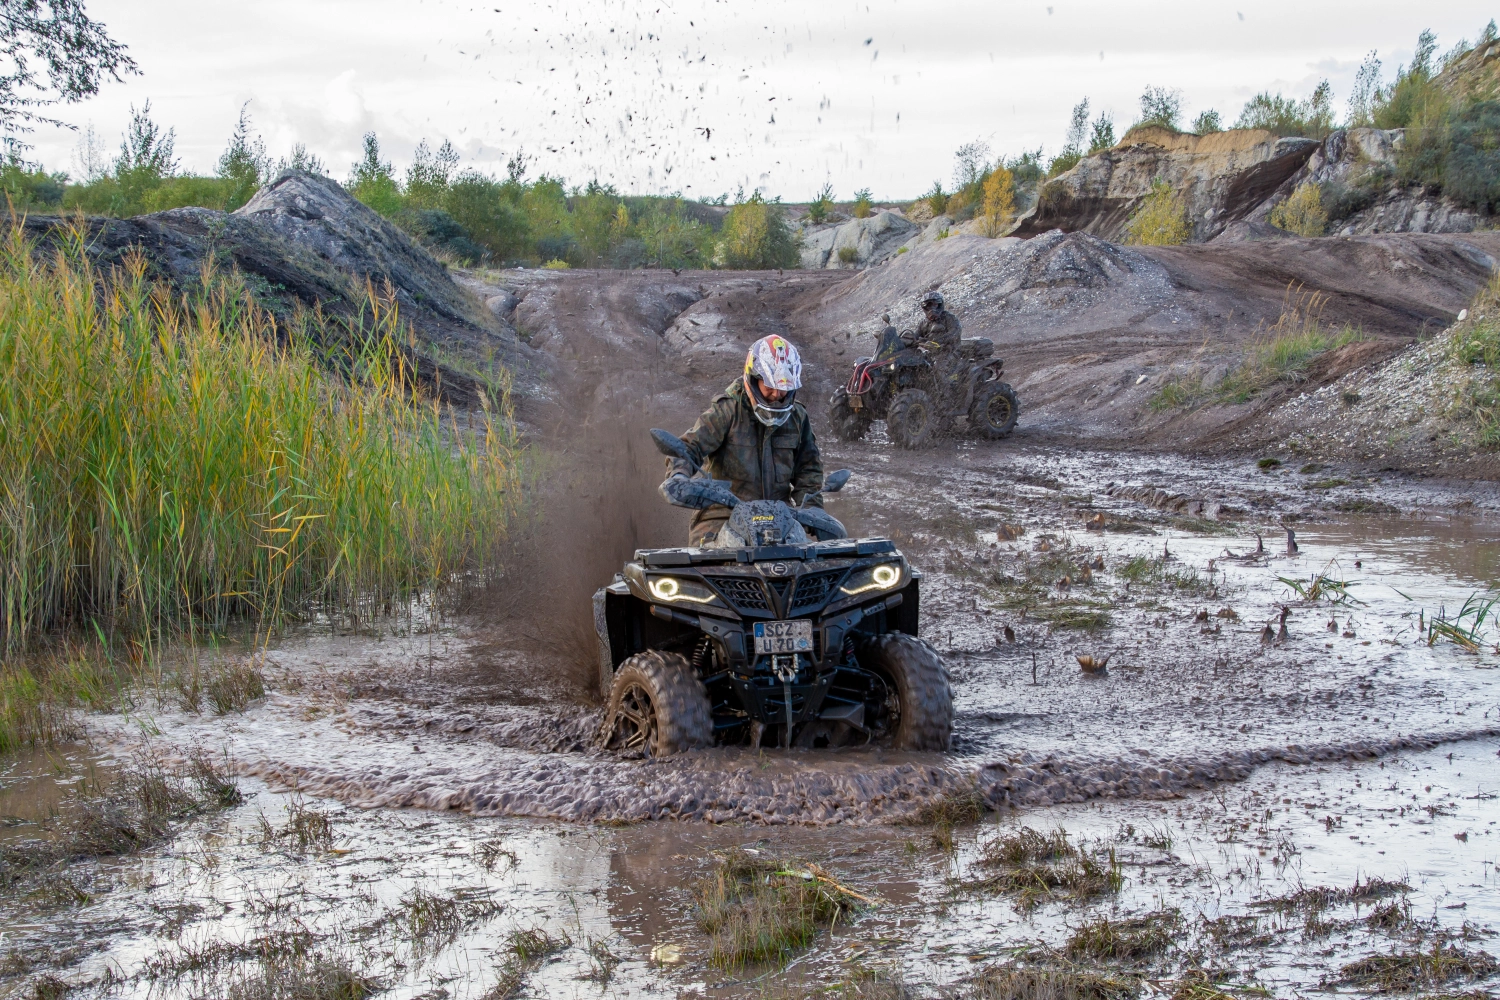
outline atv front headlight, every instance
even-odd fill
[[[844,595],[852,596],[871,591],[891,589],[899,583],[903,575],[900,563],[885,563],[857,571],[839,588]]]
[[[659,600],[670,602],[682,601],[705,604],[715,601],[715,594],[704,585],[693,580],[667,576],[655,576],[647,578],[647,586],[652,596]]]

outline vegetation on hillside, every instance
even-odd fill
[[[1184,204],[1170,186],[1161,181],[1157,181],[1126,224],[1125,243],[1137,245],[1178,245],[1186,242],[1192,233]]]
[[[990,148],[984,141],[973,141],[956,150],[952,193],[943,191],[941,182],[935,182],[932,190],[924,198],[933,215],[945,214],[957,222],[980,217],[983,228],[1001,236],[1017,215],[1035,201],[1037,184],[1042,180],[1041,150],[1028,151],[1014,157],[989,160]]]
[[[739,218],[776,216],[759,229],[767,243],[751,247],[747,231],[720,232],[728,207],[726,196],[709,205],[676,197],[623,196],[610,186],[594,182],[570,189],[562,178],[544,175],[528,180],[526,155],[512,156],[503,180],[461,165],[458,153],[446,140],[435,149],[423,141],[402,177],[384,156],[376,134],[365,135],[363,155],[344,182],[354,196],[445,259],[465,265],[543,264],[556,261],[580,268],[795,266],[797,257],[779,205],[755,195],[738,197]],[[109,158],[91,129],[79,143],[83,176],[77,180],[13,158],[0,167],[0,191],[21,211],[80,211],[122,218],[191,205],[231,212],[245,204],[259,188],[289,167],[327,174],[326,166],[299,144],[289,156],[273,161],[244,107],[211,177],[183,172],[177,159],[175,131],[153,119],[149,102],[131,110],[131,120],[117,152]]]

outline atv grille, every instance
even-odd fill
[[[844,575],[842,570],[804,576],[799,580],[791,602],[790,613],[795,614],[801,611],[819,607],[826,603],[840,578]]]
[[[770,611],[766,595],[758,579],[746,577],[707,577],[708,581],[739,611]]]

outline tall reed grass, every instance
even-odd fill
[[[182,296],[150,280],[139,256],[104,274],[89,263],[79,231],[43,253],[13,227],[0,246],[0,640],[9,655],[47,636],[79,630],[143,645],[242,616],[272,626],[286,611],[318,605],[337,610],[371,607],[487,566],[498,549],[518,490],[514,450],[491,416],[464,422],[415,390],[400,350],[402,330],[394,305],[372,294],[362,318],[345,324],[313,315],[283,326],[253,301],[237,278],[205,271],[201,284]]]

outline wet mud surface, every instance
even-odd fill
[[[51,974],[109,995],[208,996],[257,953],[248,943],[294,930],[377,975],[392,996],[480,996],[515,970],[513,934],[541,928],[563,945],[524,969],[518,995],[760,995],[771,984],[832,983],[855,967],[898,968],[919,991],[963,990],[980,968],[1028,955],[1061,954],[1085,922],[1175,910],[1171,945],[1126,968],[1162,977],[1211,966],[1284,995],[1335,982],[1362,955],[1420,947],[1494,952],[1497,792],[1500,787],[1500,635],[1487,623],[1470,649],[1427,635],[1433,617],[1450,621],[1497,577],[1500,492],[1488,485],[1153,456],[955,444],[917,457],[892,450],[878,435],[857,451],[826,450],[825,465],[854,467],[857,477],[830,509],[862,534],[891,534],[923,572],[922,635],[943,654],[955,682],[957,720],[953,752],[708,750],[659,761],[623,760],[592,749],[598,706],[576,663],[577,637],[550,644],[526,605],[483,604],[434,624],[380,625],[352,635],[324,624],[284,638],[263,657],[269,695],[242,715],[194,715],[143,698],[132,713],[89,717],[89,747],[11,762],[0,780],[1,839],[18,844],[66,804],[80,775],[123,761],[143,739],[169,760],[196,746],[225,754],[249,797],[243,805],[184,823],[174,839],[129,858],[75,862],[91,871],[86,899],[60,907],[53,895],[24,895],[0,924],[0,995]],[[712,851],[747,845],[816,860],[877,904],[821,936],[787,968],[715,969],[695,920],[691,886],[710,872]],[[1112,847],[1124,880],[1116,896],[1023,907],[1007,893],[975,889],[988,841],[1018,827],[1057,829],[1100,858]],[[1303,904],[1261,904],[1315,885],[1346,889],[1371,875],[1411,887],[1390,898],[1334,897],[1310,916]],[[989,810],[982,825],[933,832],[933,811],[974,791]],[[329,839],[303,843],[287,832],[310,810],[331,823]],[[590,581],[559,579],[546,592],[562,608]],[[638,534],[685,530],[686,517],[633,523]],[[1394,899],[1407,908],[1372,927],[1368,912]],[[1081,671],[1078,656],[1109,660],[1101,674]],[[441,934],[411,915],[444,913]]]

